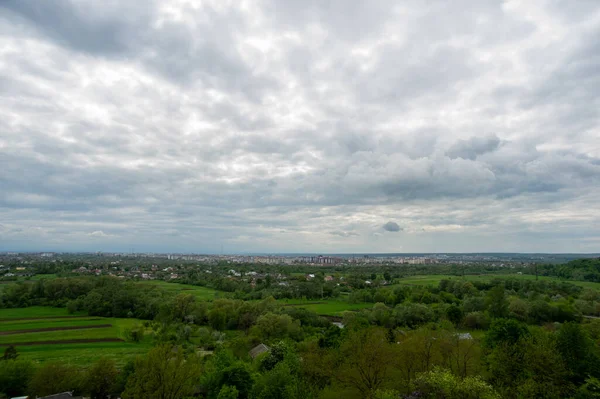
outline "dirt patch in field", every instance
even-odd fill
[[[34,317],[12,318],[0,318],[0,322],[13,321],[21,321],[36,320],[57,319],[75,319],[88,318],[91,316],[44,316],[40,317]]]
[[[97,339],[82,339],[60,340],[55,340],[32,342],[3,343],[0,346],[13,346],[17,347],[22,346],[47,345],[75,344],[93,343],[114,342],[126,342],[122,339],[118,338],[101,338]]]
[[[98,324],[100,325],[76,326],[54,327],[41,328],[33,329],[27,329],[7,331],[0,332],[0,336],[28,333],[48,332],[57,331],[80,330],[86,329],[107,328],[113,326],[110,324]]]

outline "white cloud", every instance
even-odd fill
[[[361,1],[241,2],[124,1],[116,3],[56,1],[50,5],[33,0],[6,0],[0,7],[0,249],[130,250],[191,251],[268,251],[433,251],[598,251],[600,216],[596,210],[600,192],[600,6],[594,2],[561,5],[557,2],[435,2],[425,7],[420,1],[366,3]],[[391,219],[402,225],[403,235],[376,233]]]

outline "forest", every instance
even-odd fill
[[[303,275],[315,270],[299,268],[302,273],[289,274],[285,285],[275,285],[277,269],[259,270],[260,281],[215,276],[216,270],[203,279],[198,269],[182,274],[182,282],[206,286],[226,279],[237,288],[205,301],[187,290],[165,290],[159,286],[111,276],[71,276],[33,279],[3,285],[0,302],[3,309],[25,309],[34,306],[64,308],[72,315],[133,320],[126,331],[127,341],[148,343],[148,351],[120,362],[103,355],[81,368],[65,362],[28,360],[24,347],[5,345],[0,367],[0,391],[7,397],[26,394],[41,396],[67,391],[96,398],[216,398],[458,398],[599,398],[600,390],[600,292],[593,288],[585,288],[570,281],[525,279],[497,273],[482,281],[471,281],[458,275],[427,285],[401,284],[403,272],[385,267],[338,271],[337,280],[346,284],[325,282],[326,269],[309,280]],[[335,316],[319,314],[283,299],[298,297],[326,302],[331,299],[365,305],[360,309],[344,311]],[[374,283],[364,286],[366,277]]]

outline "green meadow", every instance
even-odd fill
[[[463,276],[449,275],[418,275],[406,277],[398,280],[397,284],[418,285],[438,285],[440,281],[444,279],[451,280],[457,280],[476,281],[487,282],[496,279],[510,279],[535,280],[536,278],[534,275],[518,274],[482,274],[478,275],[467,275]],[[569,280],[562,280],[556,277],[540,276],[537,279],[543,281],[566,282],[586,288],[588,288],[600,290],[600,283]]]
[[[351,303],[341,300],[312,300],[290,299],[283,300],[278,300],[277,303],[286,306],[302,307],[321,315],[332,316],[340,316],[345,311],[353,311],[365,308],[370,308],[374,305],[371,303]]]
[[[0,309],[0,350],[10,344],[15,346],[21,358],[38,362],[59,361],[76,365],[87,366],[101,357],[113,358],[119,365],[123,364],[131,357],[145,353],[151,346],[150,337],[146,337],[141,343],[126,342],[126,330],[142,323],[139,319],[130,319],[108,318],[86,316],[81,314],[69,315],[66,309],[43,307],[30,307],[17,309]]]
[[[186,293],[194,295],[199,300],[211,300],[223,295],[223,292],[211,288],[193,285],[167,282],[158,280],[150,280],[135,283],[137,284],[150,287],[155,287],[160,290],[171,294],[175,294]]]

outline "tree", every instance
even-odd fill
[[[488,309],[489,313],[492,318],[502,318],[508,316],[508,302],[505,296],[505,290],[504,285],[500,284],[489,290],[487,297],[487,301]]]
[[[358,391],[363,398],[373,399],[377,390],[383,387],[384,383],[388,381],[389,375],[395,356],[393,349],[393,345],[388,344],[385,333],[379,329],[369,328],[354,333],[345,341],[340,349],[343,361],[342,365],[336,375],[337,380],[344,385],[352,388]]]
[[[9,345],[4,351],[3,360],[13,360],[17,359],[18,355],[18,353],[16,349],[13,345]]]
[[[533,335],[522,339],[523,343],[524,355],[523,361],[524,369],[524,381],[520,382],[518,390],[521,397],[534,398],[558,399],[568,397],[572,391],[572,386],[568,380],[568,372],[557,350],[552,336],[546,332],[541,331]]]
[[[394,330],[391,328],[389,328],[386,334],[386,336],[388,343],[393,344],[396,342],[396,336]]]
[[[11,397],[25,394],[30,381],[35,371],[35,367],[30,361],[20,360],[10,360],[1,362],[0,363],[0,392],[1,392]]]
[[[269,312],[259,317],[254,328],[257,334],[265,340],[268,340],[276,338],[284,338],[288,336],[294,325],[293,319],[288,315],[280,315]]]
[[[600,367],[593,343],[582,329],[580,324],[570,322],[562,325],[557,334],[557,349],[561,356],[567,368],[573,375],[572,381],[579,384],[587,378],[589,373],[596,378],[600,373]]]
[[[432,371],[419,375],[412,384],[417,398],[446,399],[500,399],[500,395],[487,383],[479,377],[469,377],[462,379],[454,375],[449,371],[436,368]]]
[[[85,383],[86,391],[90,393],[91,399],[105,399],[109,398],[114,394],[119,393],[115,391],[118,372],[114,361],[106,358],[101,358],[89,368],[86,374]]]
[[[257,382],[254,387],[252,397],[258,399],[286,399],[290,397],[290,392],[292,384],[295,382],[295,377],[286,363],[280,363],[271,370],[265,373]]]
[[[495,319],[492,323],[485,336],[484,342],[488,348],[493,348],[500,344],[514,345],[522,338],[528,335],[529,333],[527,326],[513,319]]]
[[[195,302],[195,297],[192,295],[183,293],[176,296],[174,300],[172,310],[172,314],[174,319],[180,321],[184,321],[185,317],[191,314],[193,310]]]
[[[457,306],[455,305],[450,305],[446,310],[446,315],[448,319],[449,320],[456,326],[460,324],[463,318],[463,313],[461,309]]]
[[[600,381],[597,379],[592,377],[587,379],[583,385],[579,388],[575,396],[575,399],[600,399]]]
[[[80,392],[82,389],[82,377],[77,367],[72,366],[57,362],[45,364],[38,369],[33,376],[30,382],[29,391],[38,396],[46,396],[60,392],[73,391]]]
[[[141,325],[136,325],[129,328],[124,331],[126,339],[131,342],[138,343],[142,341],[143,340],[145,328]]]
[[[236,387],[228,385],[224,385],[219,392],[217,399],[238,399],[238,391]]]
[[[125,391],[122,396],[125,399],[180,399],[193,394],[200,376],[200,366],[198,360],[193,356],[186,358],[181,348],[169,345],[161,345],[154,348],[144,357],[136,360],[134,373],[128,379]]]

